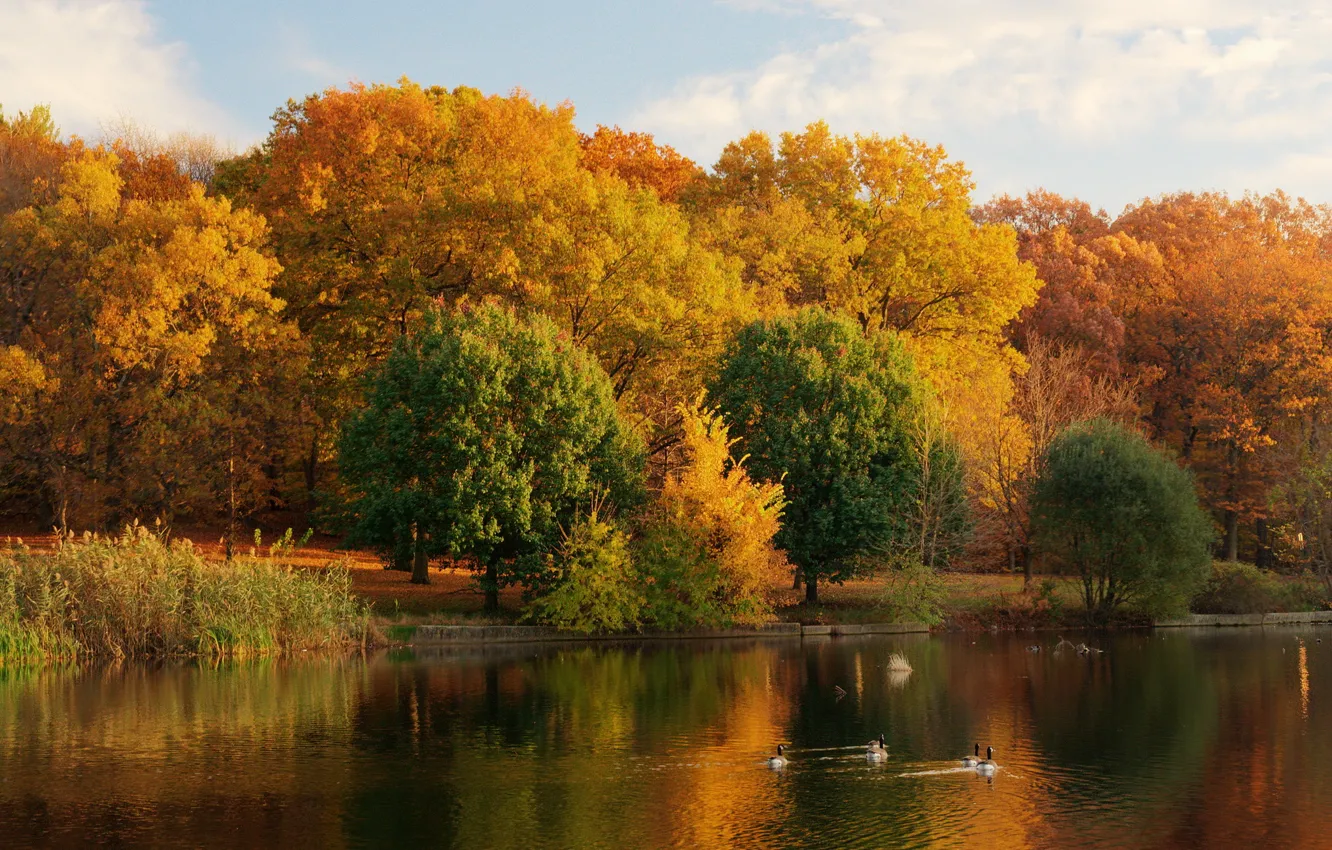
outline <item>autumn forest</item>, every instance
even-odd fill
[[[1054,188],[978,202],[969,170],[938,146],[904,135],[837,135],[824,123],[732,140],[711,164],[695,163],[645,134],[615,127],[579,132],[572,106],[404,82],[326,90],[279,107],[266,141],[239,156],[200,138],[122,126],[96,141],[64,136],[43,106],[0,118],[0,508],[11,521],[78,531],[157,521],[232,529],[265,515],[343,533],[377,509],[360,487],[389,461],[356,448],[408,339],[491,333],[556,357],[567,345],[587,354],[561,387],[602,387],[623,441],[653,519],[631,535],[672,552],[670,523],[696,518],[767,543],[792,495],[749,443],[761,423],[741,419],[750,402],[727,393],[764,378],[743,370],[745,350],[776,351],[775,335],[759,340],[746,328],[800,328],[845,356],[887,363],[885,399],[900,385],[913,414],[895,439],[916,458],[910,494],[897,502],[914,563],[971,570],[1048,571],[1034,542],[1033,495],[1052,446],[1071,425],[1103,420],[1140,434],[1192,475],[1216,558],[1327,577],[1332,548],[1332,209],[1279,193],[1240,197],[1192,191],[1141,200],[1114,218]],[[530,578],[498,573],[474,540],[401,548],[417,527],[399,524],[388,539],[365,538],[393,558],[478,557],[493,584]],[[768,553],[719,543],[718,568],[738,587],[777,567]],[[620,545],[582,494],[585,541],[594,550]],[[531,407],[533,422],[566,415],[555,405]],[[425,363],[436,349],[422,341],[411,349]]]

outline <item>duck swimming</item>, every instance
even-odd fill
[[[776,756],[770,757],[767,762],[769,768],[779,769],[784,767],[789,761],[783,756],[784,747],[780,743],[777,747],[777,752]]]
[[[992,774],[997,771],[998,765],[993,760],[993,746],[987,746],[987,754],[986,758],[975,765],[977,772],[981,774]]]

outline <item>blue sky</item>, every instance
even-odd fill
[[[500,93],[519,85],[543,101],[573,100],[584,129],[602,123],[646,130],[706,165],[714,161],[723,143],[755,128],[778,132],[824,117],[840,132],[904,133],[943,145],[975,174],[978,199],[1042,186],[1114,211],[1143,197],[1183,189],[1266,192],[1278,187],[1322,204],[1332,198],[1332,10],[1321,0],[1270,0],[1260,8],[1246,0],[987,0],[732,0],[516,2],[203,2],[199,0],[1,0],[0,5],[0,102],[10,111],[49,102],[64,130],[92,137],[121,116],[165,132],[187,129],[216,135],[239,148],[263,139],[271,112],[288,99],[349,81],[392,81],[405,75],[425,84],[465,84]]]

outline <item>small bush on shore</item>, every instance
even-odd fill
[[[1314,582],[1286,579],[1248,564],[1233,562],[1213,562],[1211,574],[1201,592],[1194,598],[1190,607],[1193,612],[1203,614],[1244,614],[1317,610],[1325,604],[1321,588]]]
[[[132,528],[116,539],[65,540],[53,554],[34,554],[22,548],[0,553],[0,663],[89,657],[140,658],[180,655],[250,655],[363,642],[369,610],[351,594],[350,577],[345,567],[303,572],[252,557],[227,563],[206,563],[189,542],[167,543],[143,528]]]
[[[947,597],[946,587],[941,577],[934,570],[918,561],[907,560],[888,567],[885,574],[885,586],[881,603],[887,617],[894,622],[914,622],[935,625],[943,621],[943,607]]]
[[[627,534],[595,509],[576,520],[553,559],[559,580],[553,590],[534,601],[527,618],[568,631],[586,634],[630,631],[638,627],[643,603],[641,584],[632,564]]]

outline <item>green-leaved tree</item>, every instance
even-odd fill
[[[787,503],[775,542],[804,574],[807,602],[816,603],[819,579],[840,582],[856,574],[862,556],[896,543],[907,530],[910,501],[914,494],[920,467],[908,431],[920,411],[918,381],[909,357],[892,331],[865,334],[855,321],[812,307],[795,315],[754,323],[741,331],[726,352],[710,393],[748,458],[748,469],[754,478],[782,483]]]
[[[1209,553],[1215,530],[1199,504],[1192,476],[1136,433],[1102,418],[1066,429],[1051,444],[1045,469],[1036,483],[1032,499],[1032,522],[1036,548],[1082,578],[1088,617],[1103,624],[1120,604],[1132,601],[1149,614],[1160,615],[1181,610],[1208,575]]]
[[[413,582],[428,583],[427,562],[433,555],[472,556],[483,570],[487,611],[498,611],[498,590],[503,584],[530,583],[539,575],[542,555],[554,550],[579,505],[586,506],[595,493],[604,493],[611,503],[625,508],[641,498],[643,466],[642,441],[621,421],[605,371],[545,318],[523,319],[509,309],[490,305],[427,313],[417,331],[401,339],[381,368],[372,374],[367,406],[348,420],[339,445],[340,467],[352,496],[353,538],[390,554],[397,563],[413,562]]]

